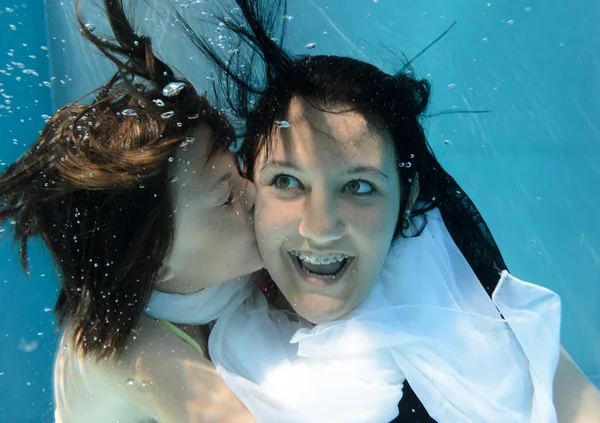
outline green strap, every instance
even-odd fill
[[[168,321],[163,320],[159,320],[164,326],[176,335],[196,349],[204,358],[205,356],[202,348],[197,341],[192,338],[186,333],[172,323]]]

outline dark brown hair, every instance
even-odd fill
[[[363,115],[378,130],[387,132],[387,139],[393,147],[401,186],[400,197],[400,210],[394,234],[395,239],[402,236],[419,236],[426,223],[426,212],[438,207],[450,234],[490,295],[499,279],[499,271],[506,268],[503,258],[484,220],[471,200],[450,174],[443,169],[428,142],[422,124],[429,103],[430,85],[428,81],[416,77],[412,69],[412,61],[405,61],[396,74],[389,74],[371,64],[353,58],[331,55],[291,55],[284,47],[287,0],[235,0],[236,8],[232,9],[221,1],[213,17],[229,31],[232,49],[217,49],[209,40],[198,36],[181,16],[178,21],[188,37],[219,72],[220,80],[214,84],[214,89],[224,103],[245,125],[244,141],[239,152],[247,169],[253,169],[258,156],[269,149],[278,126],[287,118],[290,104],[294,97],[300,97],[317,109],[327,112],[355,111]],[[405,234],[403,222],[408,214],[419,231],[412,229]],[[411,209],[410,194],[417,183],[418,188],[417,204]],[[446,34],[448,29],[435,42]]]
[[[118,73],[98,91],[98,95],[91,105],[72,103],[63,107],[49,120],[32,146],[0,175],[0,223],[13,222],[14,240],[19,246],[23,268],[27,269],[27,245],[30,238],[39,236],[49,249],[58,268],[61,286],[55,309],[60,325],[67,324],[74,329],[74,341],[84,354],[107,357],[122,350],[145,308],[153,285],[157,280],[173,239],[173,207],[169,190],[168,165],[179,149],[191,140],[191,131],[202,122],[208,123],[214,133],[208,156],[227,150],[234,138],[234,131],[229,124],[187,80],[175,77],[170,67],[156,58],[149,38],[136,36],[123,11],[122,1],[104,0],[105,8],[117,42],[113,44],[99,38],[86,28],[79,9],[78,16],[82,33],[118,66]]]

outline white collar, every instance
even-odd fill
[[[167,293],[156,290],[152,292],[149,302],[145,310],[145,314],[158,319],[170,321],[175,323],[192,324],[206,324],[218,318],[225,308],[239,305],[251,293],[250,275],[212,286],[196,292],[187,294]]]

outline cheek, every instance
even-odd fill
[[[280,235],[287,236],[291,236],[295,228],[297,232],[299,216],[301,209],[300,202],[289,201],[285,201],[275,198],[260,190],[257,190],[255,202],[255,214],[254,218],[255,230],[258,239],[268,241],[273,239],[274,237],[281,238]]]
[[[392,237],[398,217],[399,205],[395,202],[384,199],[376,204],[368,206],[357,206],[354,204],[349,204],[346,209],[344,220],[354,233],[372,246],[375,244],[388,244]]]

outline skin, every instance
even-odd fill
[[[208,125],[202,124],[193,134],[196,141],[187,146],[187,150],[179,149],[170,171],[175,188],[173,192],[175,207],[175,230],[173,246],[166,264],[166,273],[171,277],[158,286],[160,290],[168,292],[186,293],[195,291],[249,274],[261,268],[263,263],[258,250],[252,222],[252,208],[254,204],[255,188],[253,183],[240,176],[237,170],[234,155],[230,153],[218,155],[206,164],[206,141],[212,137],[212,131]]]
[[[70,328],[66,329],[55,361],[54,376],[55,383],[56,419],[57,423],[76,422],[167,423],[253,423],[254,419],[221,379],[208,357],[203,356],[156,320],[143,315],[125,349],[117,356],[107,360],[96,361],[93,357],[85,357],[72,345]],[[254,205],[254,185],[238,175],[232,154],[221,154],[206,163],[206,146],[213,132],[207,125],[202,125],[192,134],[197,140],[185,150],[178,151],[171,168],[171,179],[177,179],[173,192],[175,206],[175,237],[166,268],[167,279],[156,287],[164,291],[181,293],[192,292],[254,272],[264,267],[256,243],[250,212]],[[180,327],[207,351],[208,332],[205,327]]]
[[[110,421],[125,423],[255,423],[249,412],[225,384],[210,361],[155,320],[143,316],[134,336],[121,355],[117,359],[97,362],[91,357],[82,358],[68,343],[70,333],[66,331],[63,337],[64,347],[59,349],[55,362],[54,387],[58,409],[56,416],[57,423],[74,422],[102,423]],[[181,327],[201,344],[205,344],[205,333],[199,328]]]
[[[278,128],[268,158],[263,154],[258,160],[254,175],[257,186],[255,228],[261,254],[268,270],[291,307],[304,318],[316,324],[337,320],[360,304],[374,283],[390,246],[400,207],[400,186],[393,148],[386,138],[388,134],[379,132],[371,126],[363,116],[355,112],[326,113],[316,109],[301,98],[295,98],[291,103],[287,119],[291,128]],[[344,274],[333,283],[322,286],[309,282],[295,265],[292,250],[323,257],[327,253],[342,253],[353,257]]]
[[[554,380],[554,403],[558,418],[559,423],[600,423],[600,392],[581,370],[566,351],[561,347],[560,357]]]

